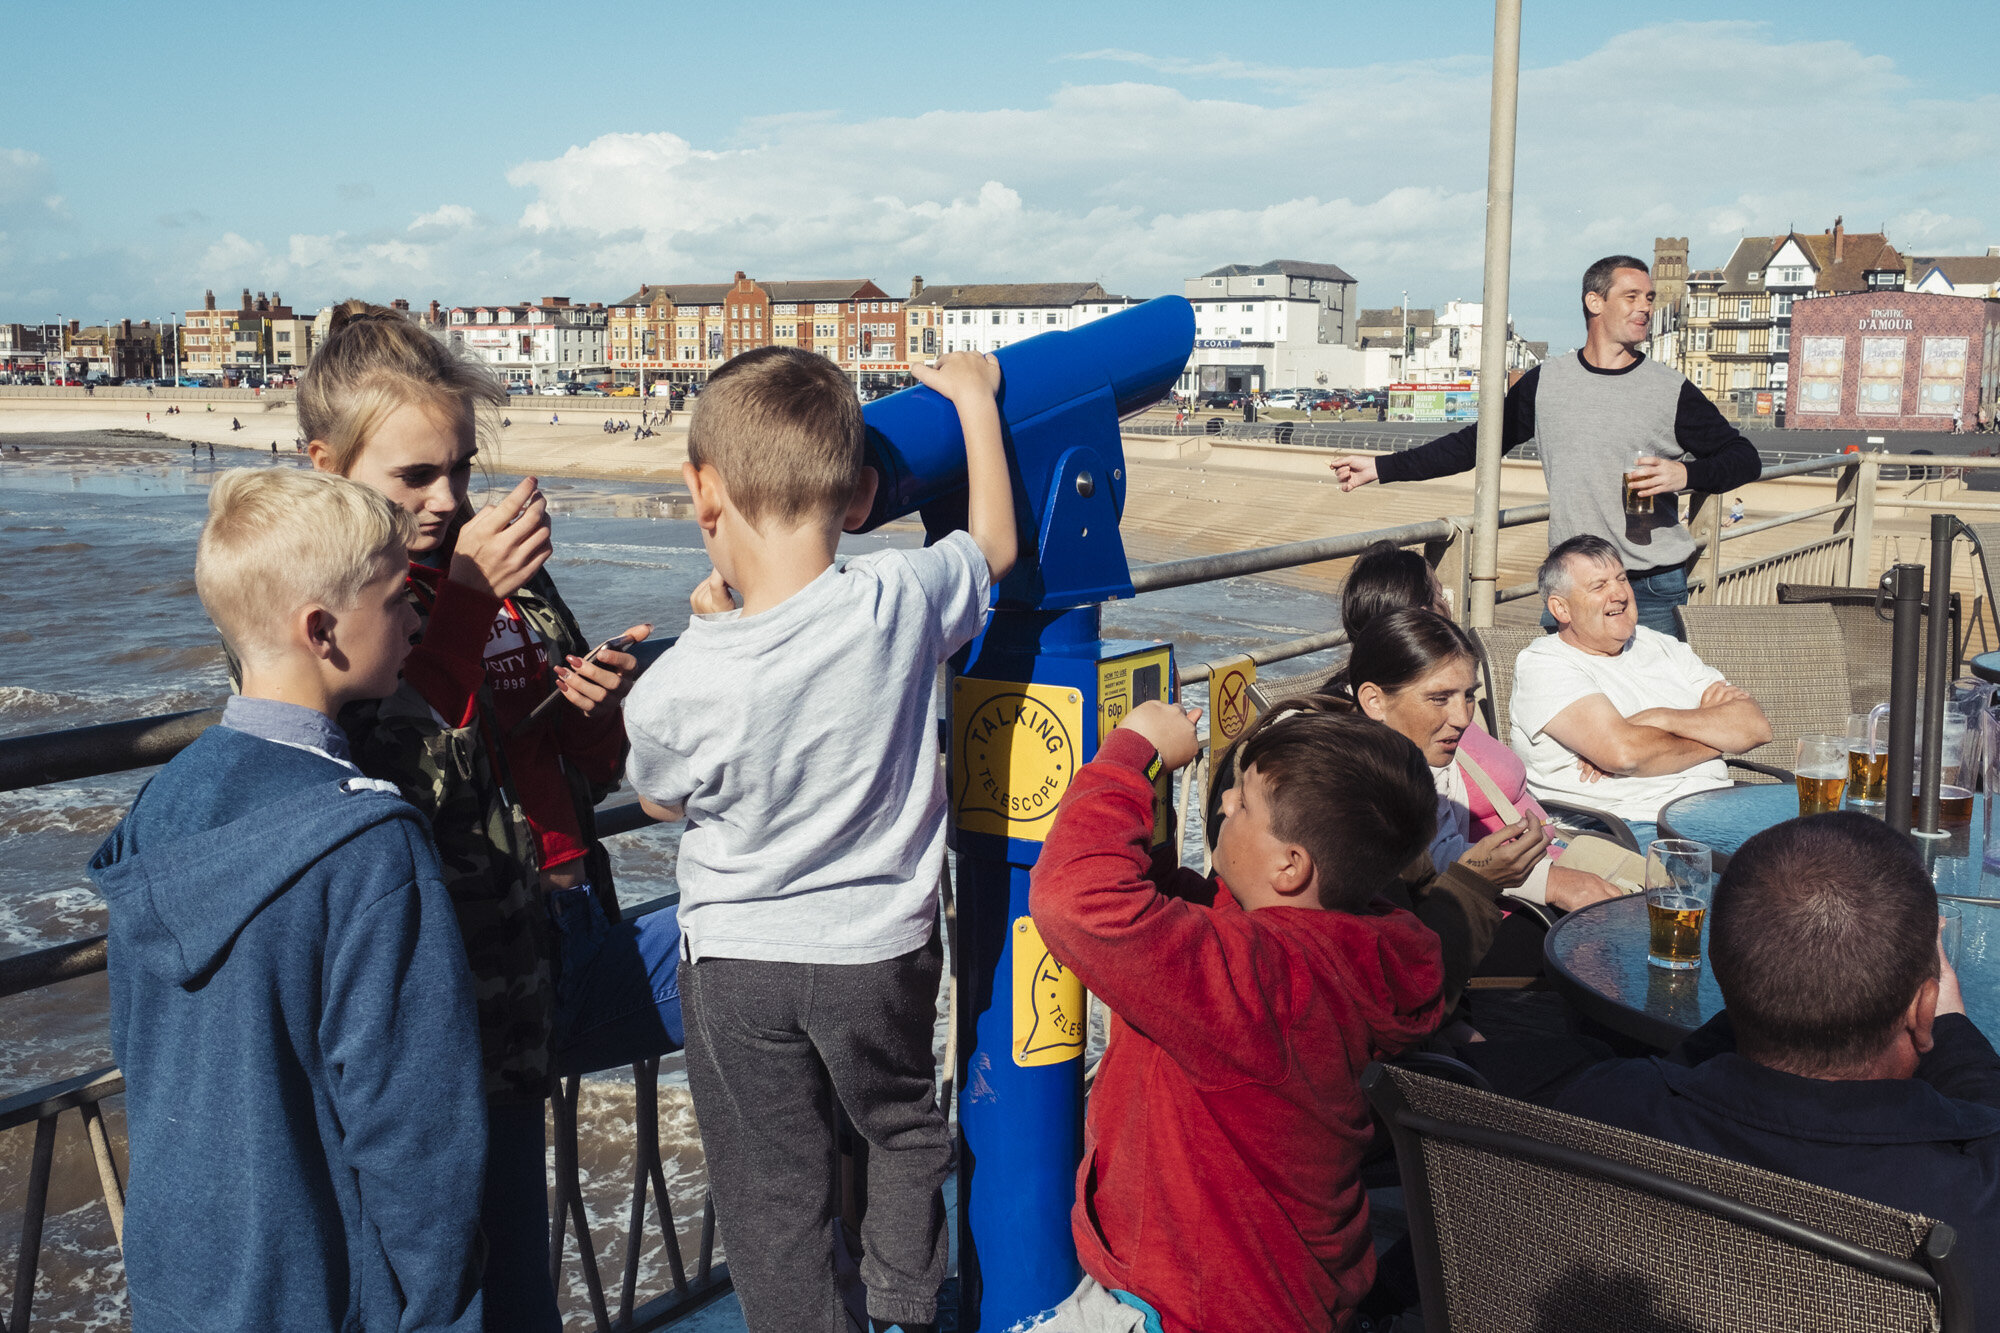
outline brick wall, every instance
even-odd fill
[[[1794,307],[1791,329],[1787,426],[1794,429],[1951,431],[1955,406],[1962,409],[1966,430],[1975,425],[1980,404],[1993,401],[1996,338],[2000,338],[2000,301],[1891,290],[1803,300]]]

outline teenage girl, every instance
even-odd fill
[[[488,1101],[488,1155],[483,1225],[489,1245],[483,1302],[486,1328],[554,1333],[561,1327],[549,1276],[544,1103],[553,1075],[627,1064],[680,1047],[682,1034],[676,979],[678,926],[670,911],[620,924],[607,853],[595,834],[591,809],[618,781],[626,747],[619,705],[639,665],[631,654],[607,649],[588,662],[589,646],[544,568],[553,547],[546,505],[530,476],[503,498],[475,512],[467,498],[481,431],[505,402],[505,388],[482,367],[460,358],[398,311],[351,300],[335,308],[330,332],[299,384],[298,412],[312,465],[375,488],[417,520],[407,587],[424,621],[396,695],[343,713],[357,762],[367,774],[392,781],[430,818],[477,988]],[[537,718],[529,716],[553,691],[561,698]]]

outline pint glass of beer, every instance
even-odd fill
[[[1629,515],[1645,515],[1653,512],[1654,502],[1652,497],[1641,496],[1636,488],[1641,483],[1635,479],[1634,471],[1642,461],[1653,456],[1642,450],[1634,450],[1628,460],[1627,467],[1624,474],[1623,503],[1624,512]]]
[[[1848,778],[1848,741],[1843,735],[1811,734],[1799,738],[1794,769],[1801,817],[1839,810]]]
[[[1848,723],[1848,782],[1846,794],[1850,803],[1862,806],[1879,806],[1885,801],[1888,733],[1887,704],[1868,713],[1850,715]]]
[[[1701,935],[1705,914],[1712,900],[1714,879],[1711,870],[1711,849],[1705,844],[1689,840],[1669,839],[1650,843],[1646,861],[1645,888],[1649,922],[1648,964],[1671,970],[1689,970],[1701,966]]]

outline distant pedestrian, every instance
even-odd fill
[[[1953,413],[1952,430],[1954,434],[1963,433],[1963,404],[1962,400],[1954,405]]]
[[[1728,520],[1729,524],[1733,525],[1742,521],[1745,514],[1743,498],[1738,496],[1733,499],[1729,513]]]
[[[214,446],[211,442],[207,447],[209,461],[214,462],[215,458]]]
[[[198,461],[198,445],[194,442],[190,442],[190,451],[191,461]]]
[[[559,422],[558,414],[552,412],[551,417],[551,425],[555,427]]]
[[[278,453],[278,442],[274,439],[271,443],[271,452],[275,458]]]

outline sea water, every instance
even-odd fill
[[[194,551],[213,477],[228,466],[305,466],[297,454],[225,450],[214,464],[170,440],[117,432],[0,438],[0,738],[219,705],[228,693],[223,654],[193,590]],[[554,525],[555,552],[548,567],[587,636],[596,642],[646,620],[662,635],[677,634],[688,618],[688,594],[710,570],[681,488],[661,483],[546,479],[541,484]],[[148,775],[146,770],[0,794],[0,957],[103,932],[106,915],[83,867]],[[1338,622],[1335,599],[1254,579],[1239,579],[1106,605],[1106,636],[1171,640],[1185,665],[1325,629]],[[126,1321],[118,1255],[77,1118],[62,1120],[34,1327],[53,1330],[122,1327]],[[0,1001],[0,1098],[111,1064],[102,974]],[[600,1269],[614,1286],[621,1267],[632,1163],[633,1098],[629,1073],[606,1073],[585,1083],[579,1155]],[[659,1104],[666,1179],[690,1270],[695,1258],[705,1176],[684,1074],[676,1056],[663,1065]],[[622,902],[639,903],[672,890],[678,831],[654,828],[609,840]],[[32,1131],[0,1133],[0,1217],[15,1215],[25,1197]],[[905,523],[842,543],[848,552],[921,544],[920,529]],[[656,1243],[642,1258],[640,1293],[666,1288],[665,1257]],[[589,1308],[579,1265],[568,1265],[570,1322]],[[475,498],[506,493],[517,477],[475,479]],[[106,1109],[122,1155],[121,1098]],[[1133,550],[1135,562],[1181,552]],[[936,1046],[942,1059],[946,1026],[941,1013]]]

